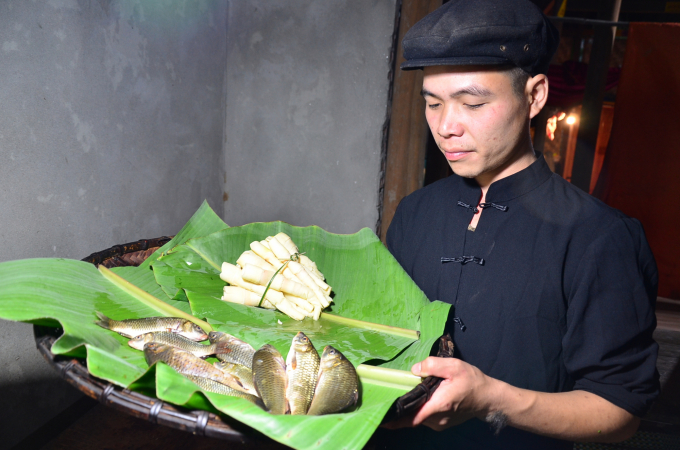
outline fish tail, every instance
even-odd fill
[[[112,323],[113,321],[102,313],[98,311],[94,311],[99,319],[98,321],[95,321],[95,325],[96,324],[106,329],[112,329]]]

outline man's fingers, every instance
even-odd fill
[[[455,358],[449,358],[429,357],[421,362],[415,364],[411,369],[413,374],[420,377],[435,376],[442,378],[450,378],[454,375],[456,366],[460,361]]]
[[[418,426],[430,416],[437,413],[442,412],[440,407],[437,402],[433,402],[431,398],[431,400],[425,403],[416,414],[412,419],[412,426]]]

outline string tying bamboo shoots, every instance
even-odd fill
[[[247,282],[241,277],[241,271],[237,266],[224,262],[221,270],[220,278],[233,286],[238,286],[262,296],[282,312],[288,315],[295,320],[302,320],[306,315],[292,303],[285,298],[281,292],[272,289],[267,290],[266,287]]]
[[[314,297],[314,292],[310,290],[307,286],[285,278],[281,275],[277,274],[275,276],[275,271],[264,270],[251,264],[246,264],[242,269],[241,276],[245,281],[263,286],[266,286],[271,280],[270,288],[280,292],[307,300]]]

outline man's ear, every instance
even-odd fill
[[[547,101],[549,88],[548,79],[545,74],[538,74],[527,81],[525,92],[526,92],[530,107],[530,118],[535,117],[542,109],[545,105]]]

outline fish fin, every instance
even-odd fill
[[[352,395],[352,399],[350,405],[356,405],[357,401],[358,403],[359,394],[358,389],[355,389],[355,390]]]
[[[232,375],[233,379],[235,380],[236,384],[245,390],[247,390],[241,381],[237,376]],[[248,392],[250,392],[249,389]]]
[[[215,353],[224,354],[230,353],[234,350],[233,349],[229,347],[229,344],[225,342],[219,342],[219,341],[211,345],[215,345]]]
[[[292,370],[296,370],[297,364],[296,354],[293,354],[292,358],[290,360],[290,365],[292,369]]]
[[[95,311],[96,314],[99,319],[100,320],[93,322],[96,324],[106,329],[111,329],[110,326],[111,319],[110,319],[102,313],[97,311]]]

